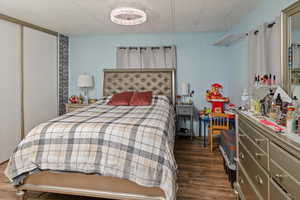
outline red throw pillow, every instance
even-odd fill
[[[123,93],[118,93],[113,95],[109,102],[107,103],[108,105],[117,106],[128,106],[132,97],[134,93],[135,92],[121,92]]]
[[[147,106],[151,105],[152,101],[152,91],[148,91],[146,92],[135,92],[132,97],[129,104],[131,106]]]

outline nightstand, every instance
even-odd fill
[[[186,130],[185,134],[189,134],[192,140],[194,134],[193,133],[193,123],[194,105],[192,104],[176,104],[176,128],[177,132],[183,132],[180,130]],[[187,119],[190,123],[190,124],[189,128],[181,128],[180,125],[182,124],[186,125],[186,121]]]
[[[89,104],[73,104],[67,103],[66,105],[65,103],[66,113],[68,113],[74,111],[77,109],[78,109],[91,105]]]

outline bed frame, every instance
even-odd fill
[[[89,175],[81,173],[60,173],[49,171],[42,171],[40,173],[29,175],[17,189],[16,194],[20,200],[26,200],[26,191],[34,191],[55,193],[104,198],[123,200],[165,200],[165,193],[159,187],[145,187],[128,180],[119,178],[95,175]],[[103,83],[103,96],[108,96],[118,92],[127,91],[153,91],[154,94],[160,94],[168,96],[173,104],[175,103],[175,69],[160,69],[105,69],[102,77]]]

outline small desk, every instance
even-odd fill
[[[209,125],[210,121],[209,116],[207,115],[202,115],[198,114],[199,118],[199,136],[201,136],[202,138],[202,124],[203,122],[203,142],[205,148],[206,146],[207,126]],[[231,114],[232,114],[229,119],[230,127],[234,127],[235,125],[235,118],[234,114],[230,113]]]

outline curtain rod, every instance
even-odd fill
[[[276,23],[277,22],[273,22],[267,25],[268,28],[272,28]],[[255,30],[254,33],[256,36],[259,32],[259,30]],[[250,33],[246,33],[246,36],[250,35],[248,34]]]
[[[145,49],[149,48],[154,49],[158,49],[162,47],[117,47],[120,49],[128,49],[126,48],[133,49]],[[172,46],[161,46],[164,48],[170,48],[171,50]]]
[[[296,43],[292,43],[291,46],[295,46],[300,47],[300,44]]]

